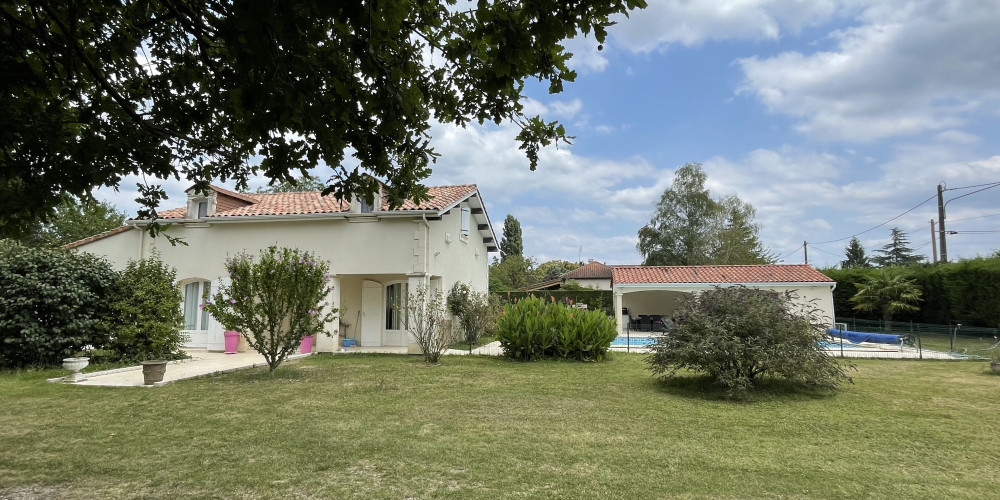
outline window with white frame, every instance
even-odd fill
[[[211,281],[195,281],[183,285],[183,298],[184,330],[208,330],[209,314],[207,310],[203,310],[200,306],[205,294],[210,293],[211,285]]]
[[[406,328],[405,313],[405,303],[407,296],[407,283],[394,283],[386,286],[386,319],[385,328],[388,330],[401,330]]]
[[[462,237],[467,238],[470,232],[471,226],[471,212],[470,208],[461,208],[461,229],[460,233]]]

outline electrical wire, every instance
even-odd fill
[[[958,219],[948,219],[947,221],[948,223],[952,223],[960,221],[970,220],[982,218],[1000,216],[1000,212],[996,214],[991,214],[973,217],[964,218]]]
[[[817,244],[823,244],[834,243],[858,236],[879,228],[911,212],[935,198],[937,195],[935,194],[909,209],[901,213],[896,216],[866,230],[842,238],[816,243]]]

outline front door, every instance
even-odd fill
[[[360,330],[360,345],[365,347],[378,346],[382,345],[381,339],[382,333],[383,311],[382,301],[384,288],[381,283],[373,281],[365,280],[363,283],[362,306],[362,314]]]

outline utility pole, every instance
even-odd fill
[[[804,241],[803,244],[804,256],[805,264],[808,264],[808,256],[807,241]]]
[[[943,193],[945,189],[943,183],[939,183],[937,187],[938,208],[939,216],[938,220],[940,245],[940,262],[945,263],[947,262],[946,229],[945,231],[945,206],[943,198]]]
[[[936,263],[938,258],[937,255],[937,251],[935,229],[935,223],[934,219],[930,219],[930,224],[932,252],[932,263]]]

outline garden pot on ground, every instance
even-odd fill
[[[144,382],[145,385],[153,385],[163,380],[167,363],[165,360],[153,360],[141,362],[142,367]]]
[[[65,377],[64,381],[68,383],[73,383],[85,380],[84,376],[79,372],[89,365],[89,357],[73,357],[69,358],[63,358],[63,368],[72,372],[69,376]]]
[[[235,331],[224,331],[225,345],[225,354],[237,354],[240,337],[239,332]]]
[[[315,336],[311,335],[302,338],[300,345],[300,353],[305,354],[311,353]]]
[[[1000,362],[990,362],[990,367],[994,373],[999,374],[1000,374]]]

